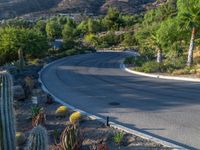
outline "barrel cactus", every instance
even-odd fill
[[[77,111],[77,112],[72,113],[69,118],[70,122],[74,124],[79,123],[79,122],[82,118],[83,117],[81,113]]]
[[[48,137],[47,132],[45,128],[39,125],[39,126],[36,127],[32,129],[31,134],[30,132],[28,147],[27,149],[30,150],[48,150]]]
[[[64,131],[63,132],[61,136],[61,145],[63,149],[64,150],[76,150],[80,149],[80,148],[82,144],[83,139],[77,126],[78,125],[72,124],[68,124]]]
[[[15,119],[13,105],[13,89],[12,91],[13,85],[12,78],[10,74],[8,72],[4,71],[0,71],[0,150],[15,150],[16,148],[16,142],[15,138],[16,134],[15,123]]]

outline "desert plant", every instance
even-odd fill
[[[33,118],[32,119],[32,126],[35,127],[39,125],[45,125],[46,120],[46,116],[44,112],[40,112],[38,115]]]
[[[65,116],[68,114],[68,108],[65,106],[61,106],[57,108],[56,112],[55,112],[57,116],[62,116],[60,117]]]
[[[82,140],[82,135],[81,135],[77,125],[73,124],[68,124],[64,131],[63,132],[61,136],[61,145],[63,149],[64,150],[79,150],[82,144],[83,138]]]
[[[27,149],[30,150],[48,150],[48,137],[47,132],[45,128],[41,126],[36,126],[38,127],[33,128],[31,132],[29,137],[29,141]]]
[[[5,71],[1,71],[0,74],[0,149],[3,150],[15,150],[16,148],[16,142],[15,137],[16,133],[15,126],[15,119],[13,107],[13,92],[12,88],[13,84],[11,75],[7,72]]]
[[[114,142],[119,145],[120,145],[124,137],[124,134],[121,132],[117,133],[116,133],[113,138]]]
[[[18,51],[19,67],[19,69],[21,72],[24,68],[25,64],[25,62],[23,54],[23,50],[20,48]]]
[[[74,124],[79,122],[82,116],[80,112],[75,112],[71,114],[69,119],[71,123],[73,123]]]
[[[20,132],[16,132],[16,141],[18,146],[24,144],[26,140],[26,137],[24,133]]]
[[[28,76],[26,77],[24,78],[26,79],[24,79],[26,87],[27,87],[32,91],[34,87],[34,82],[32,78],[33,77]]]
[[[58,143],[59,139],[59,136],[60,134],[58,130],[56,128],[53,133],[54,139],[54,144],[57,145],[58,145],[59,141]]]
[[[34,108],[33,106],[31,110],[32,112],[32,126],[35,127],[39,125],[45,125],[46,119],[46,118],[43,108],[36,106]]]
[[[36,117],[39,113],[43,111],[43,108],[42,108],[38,106],[34,106],[36,107],[32,107],[31,110],[31,116],[32,118]]]

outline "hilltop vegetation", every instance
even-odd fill
[[[46,14],[48,16],[49,13],[92,13],[96,15],[103,14],[101,13],[106,13],[109,7],[114,7],[118,9],[120,11],[130,13],[138,13],[143,11],[147,8],[151,8],[157,6],[160,2],[164,2],[167,0],[158,1],[157,3],[153,3],[157,1],[158,0],[105,0],[30,0],[2,0],[4,1],[0,1],[0,19],[6,18],[10,18],[27,14],[32,14],[36,12],[37,12],[39,17],[41,13],[42,14]]]

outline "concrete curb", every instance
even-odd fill
[[[160,79],[174,80],[181,81],[197,82],[200,82],[200,79],[191,78],[183,77],[171,76],[167,76],[156,74],[152,74],[140,72],[132,70],[128,68],[127,68],[125,64],[121,63],[120,66],[121,69],[127,72],[137,75],[148,77]]]
[[[129,128],[123,126],[115,123],[114,122],[110,122],[110,127],[117,129],[118,129],[127,133],[129,133],[142,138],[148,140],[149,140],[162,145],[166,147],[171,148],[174,150],[188,150],[185,148],[168,142],[160,139],[143,133]],[[57,60],[50,63],[46,65],[38,72],[39,76],[39,78],[38,80],[41,84],[42,89],[47,93],[51,95],[55,101],[61,104],[66,106],[72,110],[81,112],[82,114],[87,116],[93,120],[97,120],[103,123],[106,123],[106,120],[100,117],[89,113],[83,110],[82,110],[70,105],[67,103],[63,101],[51,93],[48,89],[43,83],[41,79],[41,75],[44,70],[51,65],[52,65],[66,58],[62,58],[62,59]]]

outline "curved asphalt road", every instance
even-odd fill
[[[120,61],[128,55],[124,53],[104,52],[99,53],[94,53],[69,57],[47,67],[41,74],[41,79],[50,92],[67,103],[90,113],[101,117],[110,116],[112,121],[133,129],[135,129],[154,136],[185,147],[191,149],[200,149],[200,84],[192,82],[174,81],[149,78],[133,75],[123,71],[119,67]],[[114,102],[121,104],[113,106],[109,104]]]

